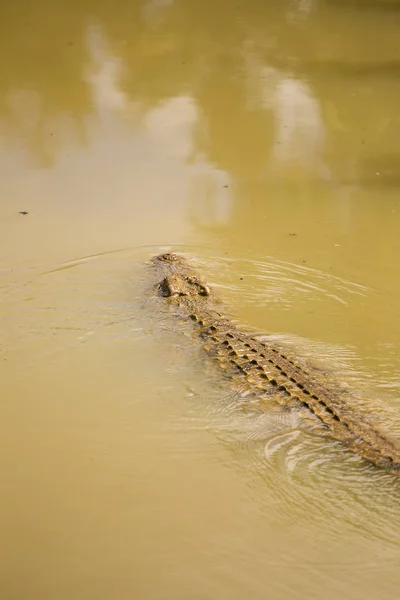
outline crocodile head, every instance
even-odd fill
[[[160,294],[165,297],[206,297],[210,296],[210,289],[195,276],[188,276],[180,274],[172,274],[165,277],[158,286]]]
[[[164,276],[160,283],[156,285],[161,296],[175,298],[185,298],[206,297],[210,296],[210,290],[193,271],[189,266],[184,258],[172,253],[167,253],[154,257],[152,261],[154,265],[161,268],[162,275]]]
[[[182,257],[173,253],[164,253],[157,256],[153,257],[152,262],[157,265],[161,265],[164,267],[170,267],[171,271],[179,269],[181,267],[188,269],[189,267],[185,259]]]

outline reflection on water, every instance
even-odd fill
[[[295,21],[297,20],[300,21],[307,18],[312,10],[314,4],[313,0],[294,0],[289,3],[288,18]]]
[[[172,4],[174,0],[150,0],[146,3],[145,3],[142,10],[145,17],[149,18],[153,18],[159,14],[162,10],[168,8]]]
[[[328,170],[323,161],[324,126],[318,102],[314,99],[307,85],[302,82],[289,77],[279,77],[275,74],[277,80],[275,90],[265,89],[264,94],[267,104],[271,102],[274,113],[276,125],[275,139],[272,150],[273,161],[270,170],[271,174],[286,163],[301,166],[304,171],[311,170],[317,176],[328,176]]]
[[[93,94],[93,102],[100,116],[105,111],[115,111],[124,109],[127,105],[127,100],[126,96],[120,88],[120,79],[122,67],[121,62],[118,58],[108,55],[106,42],[104,34],[100,26],[90,25],[87,30],[87,40],[89,53],[91,60],[90,68],[86,77],[88,83],[92,86]]]
[[[146,127],[158,146],[161,146],[166,153],[178,156],[186,160],[193,150],[193,130],[198,118],[198,112],[196,104],[192,98],[182,96],[169,99],[153,109],[149,111],[145,118]]]
[[[194,260],[221,295],[226,310],[248,329],[274,336],[357,390],[356,401],[382,425],[397,434],[400,414],[399,229],[399,4],[390,0],[233,2],[218,0],[211,5],[194,0],[155,0],[109,3],[71,0],[67,5],[39,0],[0,4],[0,54],[11,58],[0,63],[0,353],[2,505],[1,590],[5,599],[137,598],[144,599],[284,598],[395,598],[398,588],[398,483],[386,474],[358,462],[339,447],[301,429],[292,414],[238,411],[237,398],[209,373],[192,342],[164,314],[155,314],[145,261],[161,250],[175,249]]]

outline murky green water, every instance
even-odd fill
[[[358,462],[322,438],[301,434],[288,416],[243,414],[205,367],[191,343],[165,315],[154,315],[148,298],[150,275],[144,263],[164,248],[183,253],[198,265],[244,327],[272,333],[329,368],[355,389],[383,426],[396,435],[400,432],[400,235],[400,43],[400,4],[395,0],[250,0],[246,2],[171,0],[54,3],[37,0],[0,5],[0,362],[1,518],[0,585],[3,600],[126,600],[303,599],[394,600],[399,589],[399,483],[390,476]]]

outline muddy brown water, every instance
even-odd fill
[[[168,0],[54,3],[37,0],[1,4],[0,13],[0,280],[1,509],[0,594],[3,600],[127,600],[320,599],[395,599],[399,593],[400,481],[349,456],[341,447],[301,430],[293,415],[244,413],[206,366],[192,343],[151,297],[151,275],[145,262],[164,249],[179,252],[195,263],[226,303],[228,312],[246,328],[272,334],[355,389],[364,409],[395,437],[400,435],[400,134],[400,4],[395,0],[199,1]]]

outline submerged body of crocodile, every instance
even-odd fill
[[[204,348],[216,361],[226,374],[239,381],[242,389],[259,397],[268,396],[284,406],[307,407],[324,427],[330,436],[341,442],[351,451],[380,467],[400,475],[400,448],[386,437],[352,407],[346,395],[337,388],[328,385],[318,372],[305,367],[275,344],[258,340],[240,330],[230,321],[222,317],[212,293],[206,284],[200,279],[183,258],[174,254],[163,254],[154,258],[152,262],[157,269],[158,280],[157,285],[158,294],[175,307],[181,317],[193,322]]]

